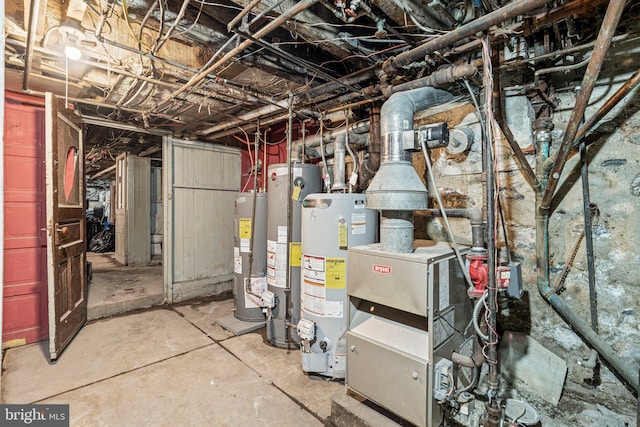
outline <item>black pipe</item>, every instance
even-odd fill
[[[40,5],[40,0],[31,0],[27,38],[27,47],[25,55],[25,66],[23,78],[23,84],[22,88],[25,92],[29,90],[29,83],[33,59],[33,51],[37,27],[37,22]]]

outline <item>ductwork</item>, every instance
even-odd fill
[[[383,105],[381,109],[381,135],[382,139],[381,166],[367,191],[367,206],[372,209],[387,210],[422,210],[427,208],[426,188],[412,167],[410,154],[405,148],[404,141],[405,137],[413,138],[413,131],[413,119],[416,112],[443,103],[452,99],[452,95],[445,91],[429,87],[393,94]],[[407,137],[406,133],[412,134]]]
[[[427,208],[427,190],[412,166],[410,152],[406,149],[413,149],[413,120],[416,112],[452,100],[452,95],[445,91],[429,87],[425,87],[394,94],[382,105],[381,112],[382,162],[378,171],[367,190],[367,208],[383,210],[383,219],[381,225],[380,239],[383,250],[391,252],[413,252],[413,210],[423,210]]]

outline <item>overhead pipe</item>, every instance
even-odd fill
[[[578,95],[564,134],[563,140],[558,150],[554,164],[550,174],[548,183],[541,201],[540,208],[544,210],[548,210],[570,151],[574,143],[576,134],[602,66],[610,44],[623,11],[625,0],[611,0],[607,8],[593,51],[592,55],[584,75]]]
[[[200,82],[205,79],[207,75],[215,71],[222,65],[248,47],[253,44],[253,40],[246,40],[228,52],[221,58],[213,64],[193,77],[178,90],[171,94],[169,98],[159,103],[155,110],[163,107],[176,97]],[[316,3],[319,0],[302,0],[263,27],[255,33],[254,38],[259,40],[260,39],[285,23],[287,20]]]
[[[358,135],[350,134],[349,139],[349,146],[357,151],[361,151],[367,147],[369,143],[368,135]],[[307,147],[304,151],[305,155],[311,159],[317,159],[322,157],[322,153],[318,147],[312,148]],[[330,157],[334,155],[335,151],[335,143],[330,143],[328,144],[323,144],[322,148],[324,149],[324,155]]]
[[[129,51],[129,52],[137,54],[154,61],[158,61],[171,66],[196,74],[201,71],[168,59],[162,58],[129,46],[101,37],[96,37],[99,42],[108,44],[117,48]],[[249,97],[256,102],[260,102],[266,104],[274,104],[274,102],[266,96],[248,90],[243,87],[225,79],[220,79],[216,76],[212,75],[205,76],[211,80],[211,81],[224,84],[227,90],[236,91],[240,93],[245,97]],[[208,95],[215,97],[215,94]],[[175,87],[180,88],[180,86]]]
[[[33,54],[33,50],[35,41],[40,4],[40,0],[31,0],[27,38],[27,43],[25,61],[25,65],[22,88],[25,92],[29,90],[29,82],[32,70]]]
[[[235,33],[244,38],[251,41],[281,57],[283,59],[291,62],[301,67],[310,68],[315,67],[315,65],[308,63],[285,51],[271,45],[271,44],[238,30],[234,30]],[[331,81],[343,86],[347,89],[354,92],[360,92],[359,88],[352,87],[344,83],[339,79],[330,75],[330,74],[324,72],[318,68],[314,68],[314,73],[319,77],[327,81]]]
[[[452,66],[441,69],[425,77],[404,83],[392,86],[388,84],[387,76],[383,75],[381,81],[381,92],[387,97],[399,92],[416,89],[422,87],[429,86],[438,88],[446,86],[458,80],[465,78],[471,78],[477,75],[478,71],[476,67],[470,64],[463,64],[456,66]]]
[[[183,18],[189,5],[190,0],[183,0],[183,3],[179,12],[173,23],[159,42],[152,49],[151,53],[154,54],[160,50],[161,48],[171,36],[173,32],[179,24],[179,23]]]
[[[229,120],[204,130],[200,133],[207,135],[233,128],[240,124],[254,121],[259,118],[280,112],[287,109],[288,99],[283,99],[272,105],[263,107],[242,115],[235,120]],[[337,89],[341,85],[331,82],[316,87],[303,94],[294,96],[294,104],[297,105],[307,100],[312,100],[316,97]],[[369,79],[375,77],[375,66],[370,67],[356,72],[339,79],[344,83],[351,85],[360,83]]]
[[[521,14],[527,13],[552,1],[553,0],[516,0],[463,26],[444,34],[417,47],[402,53],[385,61],[382,68],[384,72],[387,76],[392,77],[396,75],[399,69],[414,62],[424,60],[425,56],[441,49],[449,47],[455,43],[468,37],[473,36],[480,32],[484,31],[493,26],[498,25]]]
[[[227,27],[227,31],[229,31],[230,32],[237,22],[238,22],[245,16],[249,13],[250,13],[252,9],[262,1],[263,0],[252,0],[251,2],[244,7],[242,11],[241,11],[228,23]]]

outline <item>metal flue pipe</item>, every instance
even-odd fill
[[[429,41],[415,48],[402,53],[395,57],[388,59],[383,65],[383,72],[389,76],[394,76],[401,67],[408,65],[414,62],[423,60],[425,56],[441,49],[449,47],[455,43],[466,38],[486,30],[491,27],[502,23],[517,16],[531,11],[546,4],[551,2],[551,0],[516,0],[492,12],[465,25]]]
[[[591,57],[583,78],[580,91],[577,98],[553,167],[541,203],[541,209],[548,209],[550,205],[565,164],[571,149],[574,143],[576,134],[602,66],[605,57],[619,21],[625,4],[625,0],[611,0],[606,11]]]
[[[367,190],[367,208],[381,210],[383,218],[380,229],[380,239],[383,251],[406,253],[413,251],[413,210],[423,210],[427,208],[427,191],[411,163],[411,157],[404,144],[405,131],[413,138],[413,125],[415,112],[449,101],[453,97],[448,92],[430,87],[425,87],[394,94],[383,104],[380,112],[381,120],[382,151],[381,155],[382,163]]]

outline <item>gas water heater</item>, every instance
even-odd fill
[[[266,320],[262,308],[261,296],[266,289],[266,257],[267,235],[267,193],[237,193],[235,199],[234,250],[234,284],[233,291],[235,307],[234,315],[237,319],[250,322],[260,322]]]
[[[297,325],[297,331],[301,341],[302,367],[304,371],[316,373],[337,379],[345,377],[346,364],[347,294],[347,249],[352,246],[363,245],[376,242],[378,226],[377,211],[365,208],[366,198],[364,194],[334,194],[311,194],[304,199],[302,207],[302,259],[301,292],[301,318]]]
[[[268,194],[267,269],[267,291],[262,294],[262,303],[267,313],[267,339],[270,344],[281,348],[297,347],[299,340],[295,327],[300,317],[300,276],[301,254],[301,209],[303,198],[312,193],[322,192],[322,172],[320,167],[312,164],[295,163],[290,165],[286,164],[271,164],[268,169]],[[289,166],[293,172],[289,176]]]

